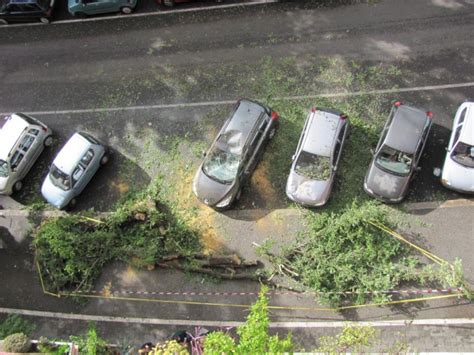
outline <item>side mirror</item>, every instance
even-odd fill
[[[446,152],[450,152],[449,151],[448,147],[446,147],[444,148]]]
[[[440,177],[442,172],[442,170],[438,167],[437,167],[433,169],[433,175],[437,177]]]
[[[203,158],[206,157],[207,153],[204,149],[201,153],[201,154]]]
[[[292,157],[292,161],[294,161],[296,157],[296,154],[293,154]]]
[[[375,150],[372,148],[370,148],[370,152],[373,156],[375,154]]]

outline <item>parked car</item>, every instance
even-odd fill
[[[208,206],[221,210],[229,208],[235,200],[239,198],[242,188],[253,172],[265,147],[265,143],[273,137],[276,131],[278,114],[260,103],[246,99],[239,100],[230,116],[226,121],[207,153],[194,178],[193,185],[193,190],[198,199]]]
[[[474,193],[474,102],[465,102],[459,108],[456,113],[453,124],[453,128],[447,149],[447,153],[442,170],[442,175],[440,169],[434,169],[437,176],[441,175],[441,182],[446,187],[464,193]]]
[[[190,2],[194,0],[156,0],[157,4],[161,6],[172,7],[176,6],[174,5],[176,4]]]
[[[106,148],[91,136],[83,132],[77,132],[69,139],[55,158],[51,166],[50,171],[43,183],[41,188],[41,192],[44,198],[51,204],[61,209],[69,205],[72,206],[76,203],[76,198],[84,189],[98,170],[99,166],[108,163],[108,157]]]
[[[55,6],[55,0],[0,0],[0,24],[7,24],[12,22],[40,21],[43,23],[49,23],[52,19],[54,4]]]
[[[417,169],[432,123],[432,113],[428,112],[396,102],[393,106],[387,121],[383,129],[364,182],[364,189],[368,194],[385,202],[390,203],[396,203],[401,202],[408,192],[409,184]]]
[[[340,159],[342,150],[348,130],[349,122],[346,115],[334,110],[312,108],[307,118],[295,153],[292,158],[293,160],[286,186],[286,194],[292,200],[302,205],[310,207],[323,206],[327,201],[332,189],[335,175]]]
[[[137,0],[68,0],[68,11],[74,16],[81,17],[85,17],[89,15],[104,14],[104,13],[121,12],[125,14],[129,14],[133,12],[137,4]]]
[[[0,194],[10,195],[15,191],[21,190],[23,183],[22,181],[37,159],[43,150],[45,146],[51,146],[53,141],[52,138],[52,131],[45,124],[34,118],[21,113],[13,113],[0,120]]]

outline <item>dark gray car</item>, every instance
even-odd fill
[[[193,191],[200,201],[213,208],[221,210],[229,208],[235,200],[240,197],[241,189],[255,168],[267,141],[272,138],[275,133],[278,118],[278,114],[260,103],[246,99],[238,101],[233,111],[227,120],[208,151],[194,178],[193,185]]]
[[[364,185],[364,190],[373,197],[377,198],[389,203],[397,203],[403,200],[408,191],[409,183],[413,176],[416,170],[426,142],[432,122],[432,113],[415,108],[396,102],[393,106],[388,119],[383,129],[369,169],[365,178]]]

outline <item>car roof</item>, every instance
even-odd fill
[[[18,139],[20,135],[29,125],[26,121],[16,114],[12,114],[2,119],[7,120],[3,125],[0,130],[0,159],[6,160],[9,154],[13,148]]]
[[[76,132],[66,143],[56,157],[52,163],[57,167],[63,172],[70,175],[73,171],[79,161],[83,156],[86,152],[92,145],[89,141],[80,134]]]
[[[239,145],[238,145],[241,150],[243,148],[251,132],[254,127],[256,122],[262,113],[265,112],[265,108],[259,104],[252,101],[247,100],[243,99],[245,100],[240,100],[237,108],[233,114],[232,119],[230,120],[222,133],[223,134],[233,131],[237,131],[241,132]]]
[[[460,140],[465,143],[470,145],[474,145],[474,103],[472,102],[468,102],[470,103],[466,103],[467,109],[466,115],[464,119],[462,131],[460,136]]]
[[[425,111],[405,105],[402,105],[397,108],[391,125],[384,143],[397,150],[407,153],[414,153],[417,147],[424,128],[428,119],[427,114]]]
[[[337,132],[338,127],[341,120],[340,116],[332,113],[320,110],[310,113],[309,121],[306,129],[306,133],[302,147],[302,149],[310,153],[322,156],[330,157]]]

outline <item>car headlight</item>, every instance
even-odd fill
[[[232,199],[232,194],[230,194],[222,200],[217,204],[216,203],[216,207],[221,208],[227,207],[230,203]]]
[[[450,185],[449,180],[445,179],[441,179],[442,184],[445,185]]]

